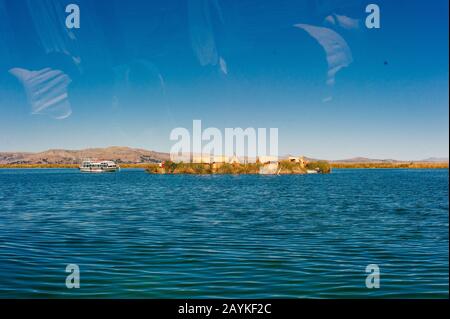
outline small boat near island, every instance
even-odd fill
[[[111,161],[98,161],[84,160],[80,166],[79,168],[81,172],[99,173],[106,172],[115,172],[121,169],[120,168],[115,162]]]

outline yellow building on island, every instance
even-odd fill
[[[192,163],[201,164],[223,164],[227,163],[232,164],[239,164],[240,162],[239,158],[238,157],[234,155],[235,156],[215,155],[210,155],[203,154],[199,155],[194,155],[192,158]]]
[[[288,159],[291,162],[296,163],[300,163],[300,166],[304,168],[307,164],[308,163],[304,156],[289,156]]]
[[[262,163],[260,164],[264,164],[272,162],[278,162],[278,157],[274,156],[260,156],[257,158],[257,162]]]

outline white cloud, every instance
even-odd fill
[[[342,15],[333,14],[328,16],[324,19],[324,24],[326,25],[335,26],[348,30],[355,30],[359,29],[360,25],[360,21],[357,19],[355,19]]]
[[[297,24],[294,26],[306,31],[311,36],[321,45],[325,52],[328,65],[327,80],[327,85],[334,85],[336,73],[341,69],[350,65],[353,60],[351,51],[346,42],[337,32],[325,27],[319,27],[306,24]]]
[[[227,75],[228,73],[227,65],[225,60],[221,57],[220,57],[219,61],[221,72],[222,70],[223,74]]]
[[[70,57],[77,66],[81,63],[81,59],[78,54],[77,39],[73,31],[67,28],[65,24],[66,15],[64,4],[59,1],[41,1],[27,0],[26,5],[28,8],[30,16],[35,28],[34,29],[37,35],[39,41],[46,53],[51,53],[58,52],[66,55]]]
[[[200,0],[188,0],[189,25],[189,29],[192,48],[201,66],[218,66],[221,72],[226,75],[228,73],[225,61],[220,55],[216,43],[216,39],[213,26],[212,15],[215,12],[219,18],[219,22],[223,23],[223,19],[220,7],[218,1]]]
[[[31,71],[20,68],[13,68],[8,71],[17,78],[23,85],[26,91],[27,97],[32,109],[32,114],[45,114],[56,119],[64,119],[70,116],[72,112],[68,97],[67,88],[71,81],[70,77],[61,71],[48,68],[36,71]]]

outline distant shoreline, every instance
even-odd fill
[[[332,169],[347,168],[358,168],[365,169],[376,168],[399,169],[449,169],[449,162],[357,162],[353,163],[345,162],[335,163],[337,162],[330,162]]]
[[[90,148],[78,150],[52,149],[41,152],[0,152],[0,168],[78,168],[83,159],[96,159],[111,160],[120,165],[121,168],[132,168],[147,169],[158,163],[163,162],[170,161],[170,154],[161,152],[122,146],[111,146],[103,148]],[[323,160],[310,157],[303,157],[307,162],[328,162],[332,169],[343,168],[409,168],[414,169],[435,168],[448,169],[449,165],[448,158],[442,157],[431,157],[420,160],[409,160],[379,159],[363,157],[356,157],[338,160]],[[281,161],[286,160],[290,157],[287,155],[279,157]]]
[[[438,162],[434,163],[428,162],[416,162],[408,163],[410,162],[390,163],[373,163],[369,162],[365,163],[335,163],[331,162],[330,164],[332,169],[403,169],[449,169],[449,162]],[[78,169],[80,165],[76,164],[0,164],[0,169],[54,169],[63,168]],[[156,165],[151,163],[120,164],[119,162],[120,167],[125,169],[130,168],[148,169]]]
[[[62,168],[78,169],[80,165],[78,164],[0,164],[0,169],[59,169],[57,168],[64,169]],[[137,163],[135,164],[119,164],[120,167],[125,169],[126,168],[140,168],[145,169],[152,165],[151,163]]]

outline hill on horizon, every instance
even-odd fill
[[[432,157],[421,160],[409,160],[411,161],[406,160],[384,159],[375,159],[363,157],[353,157],[353,158],[337,160],[331,160],[331,162],[338,163],[395,163],[416,162],[431,162],[435,163],[440,162],[448,162],[449,160],[448,158],[444,158]]]
[[[141,163],[155,163],[169,159],[169,154],[167,153],[158,152],[135,148],[112,146],[113,147],[99,148],[91,148],[79,150],[73,150],[53,149],[41,152],[32,153],[30,152],[0,152],[0,164],[79,164],[83,159],[88,158],[98,160],[112,160],[118,163],[128,163],[132,164]]]
[[[89,158],[95,160],[112,160],[119,164],[138,164],[155,163],[171,159],[169,153],[160,152],[136,148],[117,146],[102,148],[90,148],[79,150],[52,149],[41,152],[0,152],[0,165],[11,164],[80,164],[83,159]],[[433,163],[444,162],[448,163],[449,159],[447,158],[431,157],[423,160],[415,161],[403,161],[391,159],[374,159],[363,157],[353,157],[353,158],[337,160],[330,160],[331,163],[393,163],[416,162],[424,162]],[[320,160],[313,157],[304,157],[309,161],[315,161]],[[280,159],[287,158],[287,156],[281,156]]]

